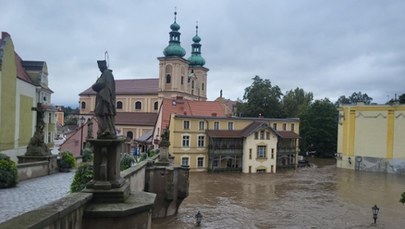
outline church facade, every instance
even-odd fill
[[[132,139],[137,139],[153,130],[163,99],[170,99],[181,98],[188,100],[207,101],[207,73],[209,69],[204,67],[205,61],[201,54],[201,39],[198,35],[198,26],[196,26],[196,33],[192,40],[193,42],[191,46],[192,50],[188,59],[184,58],[186,51],[181,45],[180,38],[180,26],[177,22],[175,12],[174,22],[170,25],[169,39],[169,43],[163,52],[164,56],[156,58],[159,60],[159,77],[157,78],[116,80],[116,105],[117,111],[116,122],[116,126],[118,133]],[[79,105],[80,115],[89,118],[94,114],[95,101],[96,93],[90,87],[80,94]],[[150,115],[150,119],[147,124],[143,123],[137,123],[138,116],[144,117]],[[132,123],[119,123],[123,116],[127,116],[131,113]]]

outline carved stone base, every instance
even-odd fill
[[[93,193],[93,197],[92,202],[99,203],[122,203],[126,201],[129,195],[130,191],[130,189],[128,183],[125,183],[125,184],[118,188],[108,189],[109,190],[103,189],[95,189],[87,188],[82,192]]]
[[[125,202],[121,203],[90,203],[84,211],[83,222],[83,228],[108,229],[115,228],[119,229],[146,228],[144,229],[151,228],[151,213],[155,202],[156,194],[143,192],[133,192]]]

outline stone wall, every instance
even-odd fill
[[[82,218],[84,210],[87,205],[91,200],[93,194],[85,193],[74,193],[29,212],[23,214],[10,220],[0,224],[0,229],[13,228],[29,228],[36,229],[45,228],[49,229],[72,228],[78,229],[82,228]]]
[[[81,193],[76,193],[70,194],[65,197],[50,203],[39,208],[16,217],[10,220],[0,224],[0,229],[7,228],[45,228],[49,229],[72,228],[78,229],[83,228],[83,214],[86,207],[90,204],[93,194],[80,192]],[[147,164],[156,159],[158,155],[155,156],[142,162],[120,173],[122,177],[128,181],[131,192],[143,191],[145,184],[145,172]],[[19,173],[31,173],[31,179],[36,170],[42,166],[46,167],[47,161],[36,162],[21,164],[19,166]]]
[[[31,162],[27,163],[17,164],[18,177],[18,181],[21,181],[38,177],[49,175],[49,162],[47,161],[40,161],[38,162]]]

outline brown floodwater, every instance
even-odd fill
[[[195,215],[199,210],[203,216],[202,222],[199,228],[379,228],[396,229],[405,228],[405,206],[399,202],[401,193],[405,191],[405,175],[399,175],[363,172],[358,172],[336,168],[334,160],[317,160],[313,161],[314,167],[292,170],[278,170],[276,174],[209,173],[190,173],[190,179],[189,196],[183,201],[176,216],[158,220],[153,220],[153,228],[197,228],[195,222]],[[373,225],[373,221],[371,207],[377,204],[380,209],[378,216],[377,225]]]

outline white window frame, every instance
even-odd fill
[[[205,146],[205,135],[198,135],[197,138],[197,147],[200,148],[204,148]],[[199,138],[202,138],[202,146],[201,143],[201,139]]]
[[[204,130],[205,128],[205,122],[203,121],[199,121],[199,130]]]
[[[189,130],[190,128],[190,121],[188,120],[184,120],[183,123],[183,129]]]
[[[183,148],[190,148],[191,142],[191,140],[190,135],[186,134],[184,135],[182,135],[181,142],[182,140],[181,144]],[[186,141],[188,144],[185,144]]]
[[[196,159],[196,167],[199,168],[204,168],[205,166],[205,157],[203,156],[197,156]],[[199,166],[199,161],[197,160],[202,159],[202,164],[203,165]]]
[[[190,166],[190,157],[188,156],[182,156],[181,159],[181,165],[184,166]],[[187,164],[184,164],[183,161],[185,159],[187,159]]]

